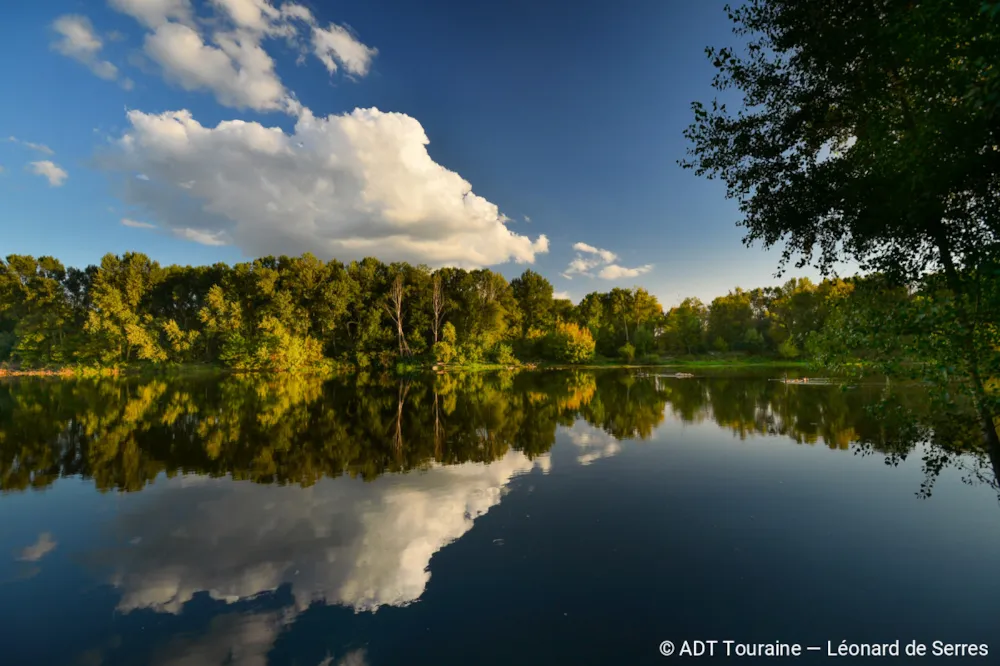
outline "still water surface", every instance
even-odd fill
[[[0,383],[0,664],[14,666],[39,664],[284,665],[664,664],[659,642],[704,639],[810,644],[909,640],[991,644],[991,656],[961,662],[994,663],[1000,653],[1000,505],[988,461],[960,459],[935,477],[921,459],[925,448],[903,440],[909,428],[865,412],[884,389],[786,385],[762,377],[724,376],[682,379],[612,372],[445,376],[430,380],[268,378],[75,382],[26,380]],[[829,663],[829,657],[813,655],[793,660],[797,664]]]

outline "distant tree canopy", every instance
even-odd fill
[[[99,266],[66,269],[55,258],[12,255],[0,263],[0,360],[31,368],[78,365],[104,367],[201,363],[217,364],[240,371],[304,371],[335,363],[387,368],[408,357],[460,364],[493,363],[508,365],[532,359],[584,364],[596,356],[632,361],[719,351],[773,354],[792,348],[803,354],[822,329],[835,303],[853,289],[850,282],[793,280],[780,287],[744,291],[739,288],[704,305],[694,298],[664,312],[658,300],[642,287],[590,293],[577,304],[553,298],[552,284],[531,269],[510,282],[493,271],[386,264],[370,258],[357,262],[321,261],[313,256],[265,258],[232,266],[221,264],[205,267],[161,266],[143,254],[106,255]]]
[[[932,292],[900,290],[881,277],[824,280],[792,279],[780,286],[745,290],[738,287],[706,305],[691,297],[665,312],[656,298],[640,287],[589,293],[577,304],[553,298],[551,283],[530,269],[510,282],[493,271],[386,264],[371,258],[345,265],[335,260],[324,262],[309,254],[298,257],[267,257],[233,266],[162,267],[143,254],[106,255],[99,266],[68,270],[52,257],[9,256],[0,263],[0,359],[27,368],[68,366],[112,367],[201,363],[219,365],[239,371],[306,371],[335,364],[389,368],[410,357],[446,364],[515,364],[520,361],[547,360],[563,363],[586,363],[597,357],[645,362],[717,352],[834,359],[842,363],[871,359],[885,346],[855,328],[863,319],[854,311],[875,297],[898,313],[925,306]],[[918,360],[933,349],[894,350],[893,360]],[[849,323],[855,327],[848,336],[842,328]]]
[[[783,247],[782,269],[796,256],[799,268],[812,261],[825,271],[846,258],[887,278],[874,299],[855,299],[853,315],[838,319],[842,339],[873,348],[893,346],[904,356],[923,358],[923,378],[943,389],[954,378],[975,404],[985,440],[1000,447],[996,426],[1000,397],[995,378],[1000,376],[1000,169],[1000,2],[978,0],[915,2],[907,0],[750,0],[728,13],[745,48],[708,48],[715,71],[714,88],[742,95],[740,108],[732,111],[718,101],[694,104],[694,122],[687,131],[690,159],[681,165],[725,182],[730,197],[738,201],[747,242]],[[734,321],[747,316],[746,304],[737,298],[719,318],[713,342],[719,349],[732,344]],[[800,348],[808,322],[780,317],[791,342],[784,347],[789,354]],[[896,287],[923,294],[916,301],[901,295],[907,307],[887,309],[883,296]],[[862,313],[865,302],[876,309]]]

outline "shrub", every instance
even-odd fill
[[[454,326],[451,322],[447,322],[442,326],[441,337],[441,341],[448,343],[454,346],[457,341],[457,333]]]
[[[440,364],[446,364],[452,362],[454,359],[456,354],[454,346],[451,343],[442,341],[433,344],[432,352],[435,363]]]
[[[275,317],[265,316],[259,325],[260,339],[255,352],[255,368],[274,371],[294,371],[318,367],[324,360],[321,343],[310,336],[297,336]]]
[[[589,330],[572,323],[565,323],[561,322],[556,324],[554,331],[550,334],[548,346],[550,355],[557,360],[570,363],[581,363],[589,360],[594,356],[595,342]]]
[[[495,349],[493,354],[495,363],[506,366],[516,365],[518,361],[514,354],[510,345],[501,343]]]
[[[628,363],[632,363],[635,357],[636,351],[634,345],[627,343],[618,349],[618,355]]]
[[[456,359],[458,363],[465,365],[481,364],[483,360],[483,350],[481,346],[472,342],[468,342],[459,346]]]
[[[782,358],[790,359],[799,356],[799,350],[793,342],[789,338],[779,345],[777,351]]]
[[[751,328],[746,331],[743,337],[743,344],[746,349],[752,352],[757,352],[763,347],[764,339],[757,329]]]

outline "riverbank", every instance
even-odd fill
[[[465,372],[522,371],[582,369],[638,369],[661,368],[711,369],[740,368],[773,369],[803,369],[810,366],[810,361],[738,356],[706,356],[700,357],[647,359],[629,363],[616,359],[597,359],[581,365],[539,361],[514,364],[438,364],[430,360],[415,359],[397,363],[394,367],[380,370],[402,374]],[[153,366],[148,365],[113,368],[100,368],[81,366],[70,366],[55,368],[32,368],[0,367],[0,378],[12,377],[101,377],[159,375],[184,375],[241,374],[230,368],[204,364]],[[352,365],[340,365],[333,369],[329,368],[305,370],[291,374],[350,374],[370,370]]]
[[[31,376],[42,377],[71,377],[79,375],[75,370],[70,368],[48,369],[16,369],[0,368],[0,378],[9,377],[27,377]]]
[[[625,363],[615,359],[601,360],[579,365],[547,364],[539,367],[582,368],[648,368],[653,367],[672,368],[676,367],[691,368],[740,368],[744,367],[763,368],[806,368],[811,366],[811,360],[781,359],[762,357],[735,356],[705,356],[701,357],[676,358],[670,357]]]

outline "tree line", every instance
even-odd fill
[[[599,358],[654,362],[664,355],[679,356],[731,351],[797,357],[811,352],[834,305],[853,289],[853,281],[792,279],[781,287],[735,290],[706,304],[692,297],[665,312],[657,298],[641,287],[590,293],[577,304],[554,297],[550,281],[530,269],[511,281],[495,271],[388,264],[370,258],[345,264],[336,260],[322,261],[311,255],[267,257],[231,266],[162,266],[140,252],[104,256],[100,265],[68,269],[55,258],[11,255],[0,261],[0,360],[25,368],[72,366],[114,368],[133,365],[215,364],[241,371],[296,371],[342,364],[364,369],[417,361],[462,365],[493,364],[509,366],[521,361],[587,362]]]

